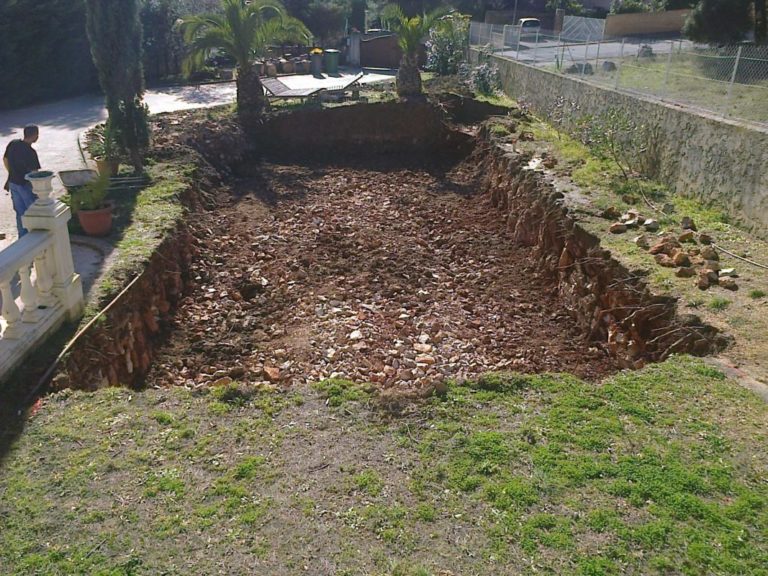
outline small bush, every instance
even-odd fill
[[[429,32],[429,39],[426,44],[427,50],[427,56],[426,69],[442,75],[458,74],[459,67],[464,59],[468,48],[468,39],[469,17],[459,14],[453,14],[440,20]]]
[[[495,136],[502,137],[509,135],[510,133],[509,129],[505,125],[501,124],[493,124],[490,129],[491,134]]]
[[[648,12],[652,9],[650,5],[642,0],[614,0],[611,5],[610,12],[612,14],[640,13],[644,12]]]
[[[731,305],[731,301],[725,298],[719,296],[714,298],[709,302],[708,306],[711,310],[718,311],[722,311],[726,309]]]
[[[489,63],[485,63],[478,66],[473,70],[471,78],[471,84],[473,89],[480,94],[490,96],[501,90],[501,81],[498,69]]]

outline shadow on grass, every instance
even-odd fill
[[[66,323],[42,345],[37,348],[9,377],[0,392],[0,465],[1,467],[16,439],[23,433],[30,411],[34,409],[36,402],[49,391],[49,369],[77,332],[90,319],[88,313],[79,323]],[[102,239],[113,247],[117,246],[125,237],[127,231],[133,222],[133,217],[140,190],[109,191],[108,199],[114,202],[113,225],[111,233]],[[71,234],[84,234],[75,215],[69,223],[69,229]],[[97,280],[106,272],[107,261],[103,259],[96,274]],[[97,290],[91,295],[90,302],[98,301],[100,295]],[[98,307],[90,306],[91,316]],[[103,293],[101,297],[109,297],[110,293]]]

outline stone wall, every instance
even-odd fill
[[[516,99],[525,101],[535,113],[545,117],[555,109],[559,97],[577,106],[580,115],[598,115],[610,109],[617,109],[647,127],[651,137],[642,163],[648,176],[666,183],[674,192],[720,206],[747,228],[762,236],[768,236],[768,131],[684,110],[677,107],[589,84],[580,80],[494,56],[493,61],[500,71],[505,92]],[[477,52],[473,50],[472,55],[476,60]]]

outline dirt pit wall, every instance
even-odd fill
[[[223,130],[200,128],[211,121],[193,123],[185,112],[182,132],[164,137],[162,149],[193,148],[206,165],[214,164],[221,175],[238,174],[245,162],[253,166],[254,150],[274,154],[310,160],[374,162],[377,154],[467,154],[474,148],[470,162],[476,162],[480,192],[489,194],[509,234],[509,240],[531,248],[531,255],[551,277],[563,306],[577,320],[586,341],[603,342],[624,367],[637,367],[648,361],[662,360],[672,353],[707,354],[725,346],[724,337],[692,315],[678,315],[676,300],[653,295],[638,276],[625,268],[572,218],[561,196],[542,174],[526,169],[529,159],[469,134],[468,130],[450,128],[443,110],[429,105],[385,103],[322,110],[308,109],[269,118],[259,136],[247,146],[232,146],[234,124]],[[78,339],[56,377],[54,388],[70,387],[92,389],[110,385],[141,385],[172,321],[175,308],[190,286],[187,279],[195,251],[193,239],[183,224],[159,246],[140,278],[112,304],[110,310]],[[191,203],[189,218],[204,207]],[[174,124],[172,115],[163,119]],[[223,187],[216,194],[226,194]]]
[[[157,348],[164,341],[164,334],[172,321],[173,313],[187,286],[187,276],[194,249],[193,240],[185,225],[180,225],[158,248],[141,274],[116,298],[107,311],[85,330],[61,364],[51,386],[53,390],[68,388],[92,390],[109,386],[138,386],[150,368]]]
[[[506,151],[498,145],[485,142],[477,154],[482,160],[481,167],[484,190],[505,219],[510,241],[532,248],[532,255],[551,276],[556,285],[563,305],[576,320],[588,340],[606,343],[610,351],[625,368],[638,368],[648,361],[661,361],[673,353],[710,354],[727,346],[727,339],[714,328],[705,324],[695,315],[679,313],[676,298],[653,295],[640,274],[629,270],[602,247],[598,238],[586,230],[570,215],[562,194],[554,189],[543,173],[528,169],[530,158],[525,155]]]
[[[381,103],[346,105],[328,109],[306,108],[274,115],[266,120],[263,126],[253,138],[255,145],[254,154],[274,158],[286,157],[298,161],[307,160],[343,163],[350,157],[357,159],[383,154],[444,153],[451,152],[466,154],[472,147],[472,137],[448,127],[444,114],[436,107],[426,102],[385,102]]]

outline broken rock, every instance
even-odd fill
[[[682,218],[681,223],[681,227],[685,230],[691,230],[696,231],[697,229],[696,225],[692,218],[691,218],[687,216]]]
[[[275,382],[280,379],[280,369],[276,367],[270,366],[264,366],[263,371],[265,377],[270,381]]]
[[[719,255],[713,246],[705,246],[701,252],[701,256],[706,260],[719,260]]]
[[[738,290],[738,286],[736,282],[733,278],[727,277],[721,277],[718,282],[720,286],[726,289],[734,291]]]
[[[653,219],[646,219],[643,224],[644,227],[646,231],[653,232],[659,230],[659,222]]]
[[[687,253],[681,250],[676,252],[672,258],[675,266],[683,267],[687,267],[691,265],[690,259]]]
[[[621,215],[621,213],[616,207],[612,206],[607,208],[600,213],[601,217],[611,220],[617,220]]]
[[[666,254],[661,253],[655,255],[655,260],[658,265],[665,267],[669,267],[671,268],[676,266],[675,262],[671,257]]]
[[[694,268],[690,267],[680,267],[676,272],[676,277],[686,278],[695,276],[696,272]]]
[[[718,283],[718,278],[717,273],[712,270],[708,269],[700,270],[697,285],[699,289],[705,290],[709,288],[709,287]]]

